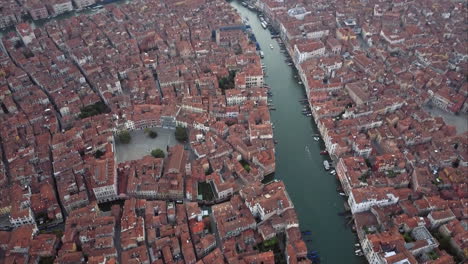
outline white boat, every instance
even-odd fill
[[[314,137],[315,142],[316,141],[319,141],[321,139],[318,137]]]
[[[258,52],[260,53],[260,57],[263,58],[264,58],[264,52],[262,51]]]
[[[267,26],[266,22],[261,22],[262,27],[265,29],[267,28]]]
[[[270,48],[273,49],[274,48],[272,44],[270,44]]]
[[[333,170],[329,172],[332,174],[335,174],[336,172],[337,171]]]
[[[346,196],[346,194],[342,192],[340,192],[339,195],[344,196]]]
[[[358,247],[360,246],[360,243],[356,243],[355,246]]]
[[[330,165],[328,161],[329,160],[324,160],[323,163],[325,170],[329,171],[328,170],[330,169]]]

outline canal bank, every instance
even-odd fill
[[[286,57],[281,53],[279,44],[276,40],[271,38],[270,32],[262,27],[256,13],[242,6],[240,2],[234,0],[231,4],[243,19],[247,20],[264,54],[263,62],[266,68],[265,84],[269,85],[273,94],[272,101],[276,110],[271,112],[271,119],[275,127],[274,131],[275,139],[279,142],[276,146],[276,168],[275,177],[285,182],[288,191],[296,209],[300,222],[301,229],[311,231],[311,235],[303,238],[312,242],[307,242],[309,251],[318,251],[322,263],[339,264],[343,263],[350,264],[366,263],[365,258],[355,256],[354,249],[357,238],[346,225],[347,220],[337,214],[344,211],[344,199],[336,192],[337,182],[335,177],[323,169],[323,161],[326,157],[319,154],[324,147],[323,142],[314,140],[313,135],[319,133],[312,119],[302,114],[303,105],[298,101],[305,98],[304,86],[298,84],[298,79],[294,78],[295,70],[285,62]]]

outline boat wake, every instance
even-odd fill
[[[312,159],[312,155],[308,146],[305,146],[305,151],[306,151],[309,158],[310,159]]]

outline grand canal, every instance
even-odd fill
[[[324,143],[314,140],[313,135],[318,133],[317,128],[311,118],[305,116],[301,113],[303,106],[298,102],[305,97],[304,89],[294,77],[295,73],[294,69],[285,62],[285,58],[277,41],[271,38],[270,32],[262,28],[256,13],[244,7],[237,1],[232,1],[231,5],[236,8],[241,17],[247,20],[265,56],[263,62],[266,67],[267,76],[264,81],[271,87],[273,103],[276,110],[271,112],[271,117],[275,127],[275,139],[279,142],[276,146],[276,170],[275,177],[284,181],[288,191],[297,211],[302,229],[312,231],[311,240],[308,244],[309,251],[317,251],[321,258],[321,263],[338,264],[349,264],[366,263],[364,257],[355,257],[354,248],[357,238],[346,225],[347,220],[338,214],[344,211],[343,199],[336,191],[336,179],[323,169],[323,161],[325,157],[319,155]],[[272,43],[273,49],[269,48]]]

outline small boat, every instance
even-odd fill
[[[311,117],[313,115],[309,113],[305,115],[308,117]]]
[[[360,246],[360,243],[356,243],[355,246],[358,247]]]
[[[245,7],[247,6],[247,3],[245,2],[240,3]]]
[[[333,170],[329,172],[332,174],[335,174],[336,172],[337,171]]]
[[[315,142],[316,141],[319,141],[321,139],[318,137],[314,137]]]
[[[278,141],[276,140],[274,140],[274,144],[278,144]]]
[[[330,168],[330,165],[328,161],[329,160],[324,160],[323,163],[323,165],[326,171],[327,169],[327,172]]]
[[[339,195],[342,196],[346,196],[346,194],[342,192],[340,192]]]
[[[302,85],[302,82],[300,81],[299,80],[298,84]]]
[[[328,155],[329,154],[327,150],[324,150],[319,153],[322,155]]]
[[[258,52],[260,53],[260,57],[263,58],[264,58],[264,52],[262,51]]]
[[[270,107],[269,110],[276,110],[276,108],[272,107]]]
[[[270,44],[270,48],[273,49],[274,48],[272,44]]]

